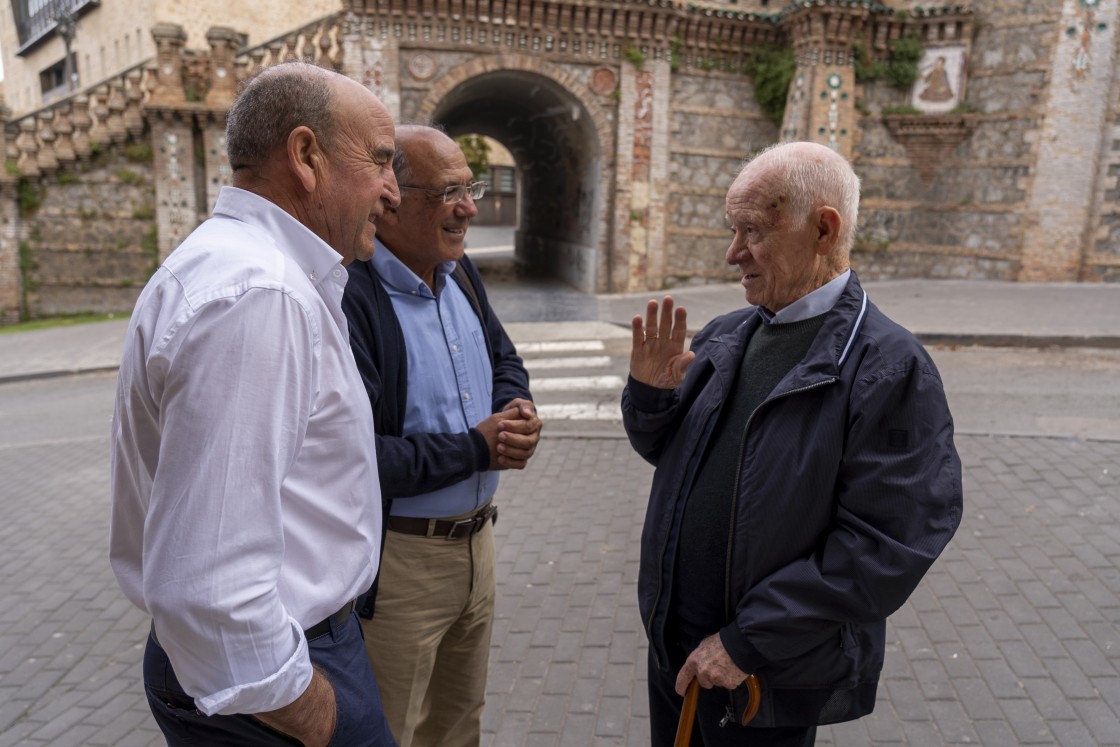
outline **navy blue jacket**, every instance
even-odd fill
[[[749,417],[741,435],[738,463],[726,465],[738,475],[730,515],[725,597],[726,626],[719,631],[723,644],[740,669],[758,676],[763,687],[762,707],[752,726],[803,726],[850,720],[871,712],[884,656],[885,619],[903,604],[956,531],[962,512],[961,465],[953,443],[953,424],[936,366],[914,337],[871,305],[854,272],[836,305],[828,313],[808,353]],[[631,379],[621,399],[625,426],[634,449],[656,468],[643,532],[638,587],[640,609],[655,661],[668,668],[665,626],[674,584],[688,582],[672,578],[683,505],[728,389],[735,380],[748,339],[762,321],[757,308],[746,308],[712,320],[692,341],[697,356],[677,390],[658,390]]]
[[[489,468],[491,454],[484,438],[475,427],[463,433],[421,433],[402,436],[408,390],[406,341],[390,298],[371,262],[356,261],[349,266],[349,276],[342,304],[349,323],[351,346],[373,410],[378,465],[385,516],[389,513],[392,499],[418,495],[460,482],[475,473]],[[492,412],[497,412],[517,397],[530,400],[529,376],[515,348],[490,305],[477,269],[465,255],[450,277],[459,284],[481,320],[493,371]],[[363,605],[362,613],[372,615],[372,605]],[[372,592],[366,599],[372,603]]]

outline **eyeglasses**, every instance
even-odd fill
[[[435,197],[440,197],[445,204],[452,204],[460,202],[469,195],[473,201],[483,197],[488,186],[486,182],[477,181],[467,185],[453,185],[442,189],[421,187],[405,185],[398,185],[400,189],[420,191]]]

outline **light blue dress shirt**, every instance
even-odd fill
[[[832,308],[837,303],[845,288],[851,273],[850,268],[830,281],[795,301],[774,314],[760,307],[759,310],[764,322],[768,324],[786,324],[811,318],[824,313]]]
[[[458,433],[467,431],[492,414],[493,373],[482,325],[469,300],[459,286],[449,277],[455,266],[453,261],[436,268],[438,296],[379,240],[372,262],[388,293],[401,326],[407,352],[407,400],[402,435],[418,433]],[[391,513],[400,516],[430,518],[458,516],[485,505],[498,489],[498,471],[477,472],[461,482],[431,492],[393,501]]]

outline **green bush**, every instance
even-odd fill
[[[23,178],[18,182],[17,194],[20,217],[25,217],[34,214],[40,206],[42,199],[42,195],[37,185],[32,182],[29,179]]]
[[[150,162],[153,158],[153,152],[149,143],[130,143],[124,147],[123,152],[128,161],[135,163]]]
[[[624,57],[634,65],[639,70],[641,70],[647,57],[639,48],[627,42],[624,46],[623,51]]]
[[[756,100],[765,113],[776,123],[780,125],[784,114],[790,84],[796,71],[796,60],[791,48],[776,46],[763,46],[754,50],[748,65],[748,72],[754,80],[754,90]]]
[[[892,44],[887,60],[883,61],[874,60],[869,51],[862,42],[852,43],[851,52],[856,82],[861,83],[882,80],[895,89],[908,92],[918,77],[918,63],[924,51],[920,38],[914,34],[896,39]]]

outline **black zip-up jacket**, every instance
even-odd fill
[[[377,458],[385,517],[389,514],[392,499],[418,495],[451,485],[489,468],[490,452],[484,438],[475,427],[463,433],[422,433],[402,436],[407,398],[407,357],[404,336],[389,295],[371,262],[357,261],[348,266],[349,276],[342,304],[349,325],[351,346],[373,410]],[[498,412],[516,398],[531,400],[529,376],[515,348],[490,305],[476,266],[464,255],[449,277],[459,284],[481,321],[493,371],[492,412]],[[375,584],[359,608],[366,618],[372,615]]]
[[[725,601],[726,625],[718,632],[730,656],[743,671],[758,675],[763,687],[762,707],[752,726],[807,726],[855,719],[872,711],[884,656],[885,619],[903,604],[956,531],[962,512],[961,465],[953,443],[952,421],[937,368],[916,339],[871,304],[853,272],[838,302],[828,313],[808,353],[749,416],[740,436],[738,463],[725,465],[737,474],[728,530]],[[656,467],[643,532],[638,586],[639,604],[655,662],[667,669],[666,623],[674,585],[688,580],[672,578],[684,500],[751,335],[762,321],[757,309],[746,308],[713,320],[692,340],[696,358],[677,390],[658,390],[631,379],[622,396],[624,423],[634,449]]]

